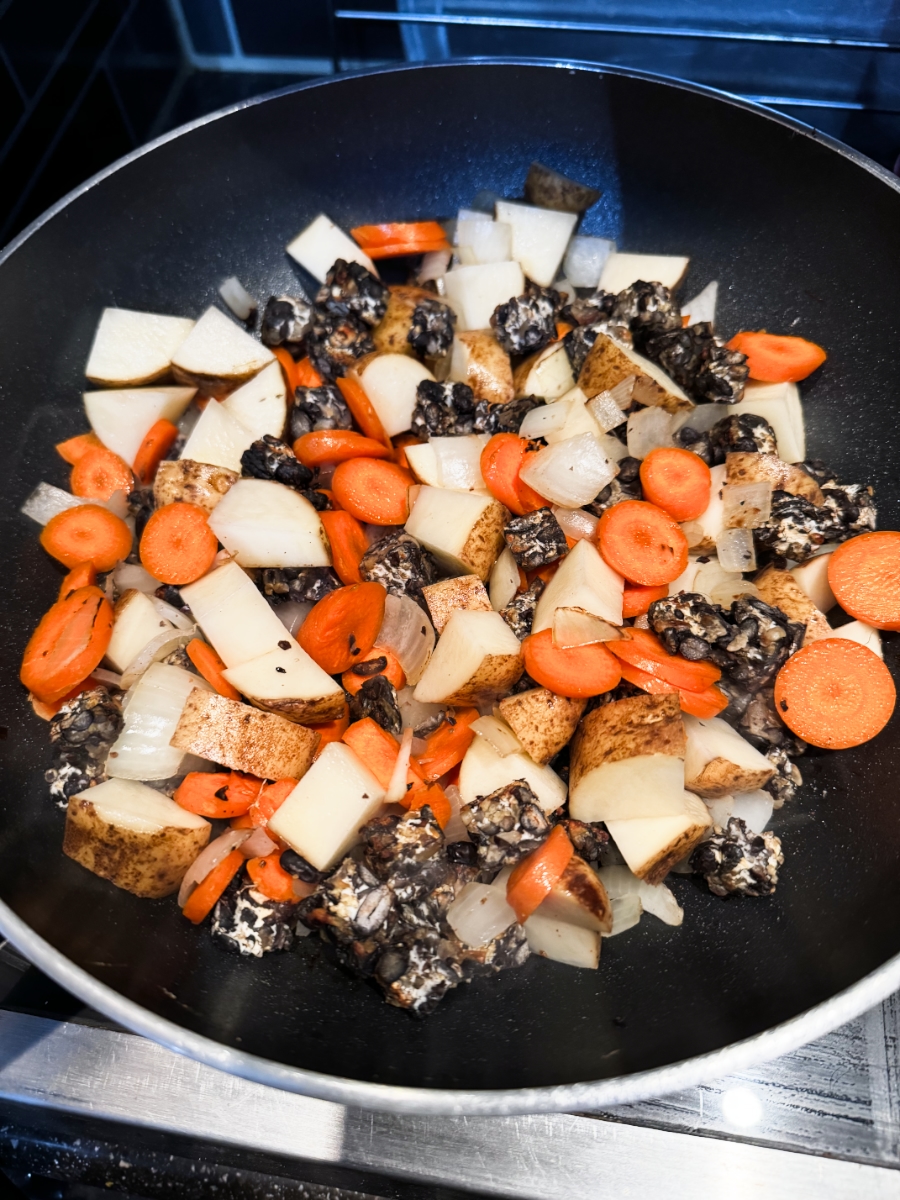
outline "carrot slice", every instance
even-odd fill
[[[64,704],[78,696],[84,691],[94,688],[98,683],[90,676],[81,681],[60,698],[50,703],[44,702],[32,693],[29,693],[29,699],[36,716],[49,722],[60,710]]]
[[[70,570],[85,562],[91,562],[97,571],[107,572],[130,553],[133,536],[124,521],[99,505],[86,504],[58,513],[47,522],[40,535],[40,543],[47,552]]]
[[[378,780],[382,787],[387,788],[391,780],[399,751],[399,746],[395,739],[371,718],[364,718],[348,726],[341,740],[352,749]],[[407,781],[408,788],[417,789],[423,786],[422,771],[418,764],[411,758]]]
[[[158,509],[149,517],[140,540],[140,556],[142,564],[153,577],[166,584],[181,585],[195,581],[211,568],[218,549],[218,542],[208,523],[208,514],[199,506],[183,502],[173,502]]]
[[[167,419],[160,419],[151,428],[146,435],[138,451],[134,461],[134,472],[139,482],[146,485],[152,483],[158,467],[170,450],[178,437],[178,427]]]
[[[281,902],[298,900],[294,888],[294,878],[281,867],[277,853],[252,858],[246,861],[247,872],[255,888],[271,900]]]
[[[410,790],[400,803],[409,809],[415,811],[429,805],[438,824],[445,829],[451,818],[452,814],[451,806],[443,789],[435,782],[426,787]]]
[[[623,594],[623,618],[632,618],[647,613],[651,604],[657,600],[665,598],[668,594],[668,585],[647,586],[626,582]]]
[[[384,675],[398,692],[407,684],[405,674],[395,655],[388,649],[375,646],[367,654],[358,658],[352,667],[343,673],[341,681],[344,690],[351,695],[357,695],[366,680],[377,675]]]
[[[256,800],[262,786],[262,780],[256,779],[248,786],[246,777],[234,772],[217,773],[201,772],[190,772],[173,794],[173,798],[183,809],[211,819],[229,819],[244,816]]]
[[[391,445],[380,420],[360,381],[354,376],[344,376],[337,379],[337,385],[355,421],[360,428],[363,435],[388,447]]]
[[[900,531],[883,531],[862,534],[845,542],[830,556],[828,564],[828,581],[840,606],[853,617],[881,629],[900,630]]]
[[[92,562],[83,562],[76,565],[64,578],[57,598],[64,601],[71,592],[83,587],[93,586],[96,582],[96,571]]]
[[[566,322],[556,322],[556,340],[562,340],[567,334],[573,330],[574,326]]]
[[[527,454],[533,451],[530,442],[511,433],[502,433],[492,436],[481,453],[480,466],[484,481],[494,497],[517,515],[524,515],[547,505],[547,501],[521,480],[519,474]]]
[[[94,449],[101,448],[103,444],[95,433],[91,432],[73,437],[57,444],[55,448],[64,461],[71,465],[75,465],[85,454]]]
[[[449,772],[461,762],[476,735],[469,726],[481,716],[477,708],[461,708],[455,710],[452,719],[443,723],[427,737],[425,750],[417,756],[417,762],[424,775],[426,782],[431,783]]]
[[[303,649],[328,673],[334,675],[341,674],[372,649],[383,621],[386,591],[380,583],[364,582],[339,588],[325,596],[315,604],[298,632],[298,640]]]
[[[392,462],[369,458],[353,458],[338,465],[332,478],[332,490],[342,508],[361,521],[377,525],[400,525],[405,523],[409,515],[408,489],[416,483],[412,474]]]
[[[126,462],[103,445],[89,450],[78,459],[72,469],[70,477],[70,487],[73,494],[87,499],[108,500],[117,490],[127,494],[133,490],[134,478],[131,469]]]
[[[659,677],[620,659],[620,666],[622,678],[652,695],[663,694],[670,694],[678,692],[678,688]]]
[[[311,731],[319,733],[320,738],[315,757],[318,757],[325,745],[342,740],[344,733],[349,725],[349,707],[345,702],[342,716],[329,721],[315,724],[311,724],[307,726]]]
[[[688,543],[683,531],[667,512],[645,501],[627,500],[614,505],[603,513],[597,531],[600,553],[609,566],[633,583],[649,586],[669,584],[686,569],[688,558]]]
[[[50,704],[59,699],[87,677],[98,666],[106,651],[112,634],[113,611],[103,592],[94,585],[75,590],[66,598],[55,603],[42,618],[25,649],[20,675],[21,682],[40,700]]]
[[[392,223],[359,226],[351,229],[351,235],[373,260],[407,254],[416,254],[449,248],[445,231],[437,221],[424,221],[413,223]]]
[[[238,871],[244,863],[244,859],[239,850],[235,849],[207,874],[205,878],[193,891],[182,909],[183,915],[194,924],[199,924],[207,917]]]
[[[298,385],[297,372],[297,364],[288,350],[284,346],[272,347],[272,351],[280,365],[289,391],[292,397],[295,389]]]
[[[740,331],[726,344],[729,349],[738,351],[747,355],[750,378],[770,382],[799,382],[806,378],[827,359],[826,351],[816,344],[800,337],[770,334],[764,331]]]
[[[643,460],[640,467],[640,478],[644,498],[667,513],[677,522],[697,519],[705,512],[709,504],[711,488],[711,473],[706,463],[693,451],[675,447],[661,447],[651,451]]]
[[[321,375],[316,371],[308,357],[305,357],[296,364],[296,387],[318,387],[322,385],[323,381]]]
[[[674,687],[694,691],[701,691],[715,683],[721,678],[721,671],[713,664],[707,661],[690,661],[680,655],[670,655],[659,639],[649,631],[638,629],[628,629],[625,637],[605,644],[617,658],[663,679]]]
[[[264,786],[257,799],[247,812],[255,826],[266,828],[269,820],[297,786],[297,780],[287,778]]]
[[[314,467],[328,463],[339,463],[357,457],[380,458],[393,458],[393,451],[380,442],[349,430],[324,430],[307,433],[295,440],[292,447],[296,456],[305,466]]]
[[[678,693],[681,710],[701,718],[712,717],[723,711],[728,705],[728,698],[714,685],[700,691],[693,691],[677,688],[663,679],[623,661],[620,664],[623,679],[650,694],[667,694]]]
[[[199,638],[195,638],[186,645],[186,652],[189,658],[200,674],[216,691],[220,695],[236,701],[241,700],[241,695],[223,676],[226,665],[213,648]]]
[[[255,828],[252,818],[249,812],[233,819],[229,823],[230,829],[251,829]]]
[[[553,643],[551,630],[547,629],[524,639],[522,650],[526,671],[537,683],[559,695],[571,698],[585,698],[601,694],[614,688],[621,680],[621,671],[617,661],[602,642],[582,646],[562,647]]]
[[[524,923],[541,904],[561,877],[575,852],[563,825],[555,825],[544,843],[515,866],[507,882],[507,901],[513,909],[520,924]]]
[[[320,518],[331,547],[333,568],[343,584],[359,583],[363,582],[360,570],[361,561],[368,547],[368,540],[360,523],[348,512],[341,510],[320,512]]]

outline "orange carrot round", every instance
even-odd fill
[[[94,585],[75,590],[65,599],[56,602],[42,618],[25,649],[20,675],[21,682],[40,700],[50,704],[61,698],[89,675],[98,665],[106,652],[112,634],[113,611],[103,592]]]
[[[337,385],[355,421],[364,435],[388,447],[392,446],[385,432],[382,423],[363,386],[355,375],[337,378]]]
[[[547,897],[566,869],[574,853],[573,846],[563,826],[555,825],[544,843],[515,866],[507,882],[507,901],[513,909],[520,924],[524,923]]]
[[[443,788],[436,783],[432,783],[428,787],[409,790],[399,803],[410,810],[418,810],[426,806],[430,807],[437,823],[444,829],[449,822],[452,815],[452,810]]]
[[[721,679],[721,671],[713,664],[705,660],[691,661],[679,655],[671,655],[654,633],[640,629],[628,629],[624,638],[605,643],[617,658],[651,674],[656,675],[675,687],[699,692]]]
[[[750,378],[761,381],[774,382],[798,382],[806,378],[826,360],[827,355],[824,349],[816,344],[800,337],[770,334],[764,331],[743,331],[736,334],[727,344],[728,348],[747,355]]]
[[[790,657],[778,673],[775,684],[775,705],[779,716],[798,737],[818,747],[835,750],[848,748],[867,742],[882,730],[892,715],[896,699],[896,690],[888,668],[876,654],[861,644],[838,638],[827,638],[809,644]]]
[[[148,520],[140,541],[140,555],[142,564],[153,577],[166,584],[179,585],[191,583],[206,573],[212,565],[218,549],[218,540],[208,525],[207,513],[199,506],[183,502],[173,502],[156,510]]]
[[[105,447],[101,446],[89,450],[78,459],[72,469],[70,477],[70,487],[73,494],[80,497],[96,500],[108,500],[117,490],[127,494],[133,490],[134,482],[132,471],[124,460]]]
[[[445,230],[437,221],[423,221],[412,223],[390,223],[355,227],[351,231],[351,235],[373,260],[388,257],[419,254],[449,248]]]
[[[170,420],[160,419],[150,429],[143,440],[134,461],[134,472],[139,482],[146,485],[152,483],[159,466],[177,439],[179,429]]]
[[[406,676],[398,660],[392,651],[374,646],[371,651],[357,659],[353,666],[343,673],[341,681],[345,691],[354,696],[359,692],[366,680],[377,675],[384,675],[397,691],[401,690],[406,685]],[[367,669],[367,667],[377,664],[376,669]]]
[[[193,891],[182,909],[183,915],[194,924],[199,924],[207,917],[245,861],[242,855],[236,848],[209,872],[205,878]]]
[[[711,473],[706,463],[692,451],[675,447],[661,447],[651,451],[643,460],[640,467],[640,477],[644,498],[666,512],[677,522],[693,520],[701,516],[708,508],[711,489]]]
[[[712,685],[700,691],[678,688],[656,675],[643,670],[624,661],[620,661],[622,678],[652,695],[678,693],[681,710],[700,718],[709,718],[717,715],[727,707],[728,699],[718,687]]]
[[[97,571],[109,571],[121,560],[128,556],[132,545],[132,534],[125,522],[100,505],[86,504],[58,513],[46,523],[40,536],[40,543],[47,552],[70,570],[85,562],[91,562]]]
[[[96,582],[96,570],[92,562],[83,562],[76,565],[63,579],[58,596],[58,600],[64,600],[72,592],[83,587],[93,586]]]
[[[173,794],[173,799],[183,808],[198,815],[214,819],[231,819],[245,815],[255,801],[263,782],[255,779],[255,788],[243,787],[243,777],[234,772],[228,773],[190,772]]]
[[[298,640],[303,649],[328,673],[334,675],[341,674],[372,649],[383,621],[386,595],[385,589],[380,583],[364,582],[343,587],[331,592],[315,604],[298,632]]]
[[[323,381],[321,376],[314,368],[308,356],[300,360],[295,364],[296,368],[295,375],[295,386],[300,387],[318,387],[322,385]]]
[[[845,542],[830,556],[828,564],[828,581],[839,604],[848,614],[880,629],[900,630],[900,531],[883,531],[862,534]]]
[[[57,452],[69,465],[73,465],[90,450],[102,447],[102,443],[95,433],[91,432],[73,437],[57,444],[55,448]]]
[[[307,433],[295,440],[293,444],[294,452],[300,462],[309,467],[314,467],[325,464],[343,462],[353,458],[363,457],[372,458],[391,458],[394,452],[380,442],[349,430],[324,430]]]
[[[668,585],[648,586],[626,583],[623,594],[623,618],[632,618],[647,613],[651,604],[657,600],[665,598],[668,594]]]
[[[625,500],[607,509],[601,517],[597,531],[600,553],[608,565],[631,582],[647,586],[669,584],[685,570],[688,560],[688,543],[683,531],[667,512],[646,501]]]
[[[213,648],[198,638],[194,638],[185,648],[189,658],[200,674],[216,691],[220,695],[236,701],[241,700],[241,695],[223,676],[226,665]]]
[[[297,372],[297,364],[288,350],[284,346],[272,347],[273,352],[280,365],[289,391],[292,397],[294,391],[298,385]]]
[[[294,878],[281,867],[278,855],[274,853],[261,857],[248,859],[246,865],[247,872],[255,888],[272,901],[293,901],[297,899],[294,889]]]
[[[426,738],[425,750],[417,756],[417,761],[427,783],[433,782],[445,775],[461,762],[476,735],[470,727],[480,716],[478,708],[459,708],[454,711],[452,720],[445,721]]]
[[[527,455],[531,450],[531,443],[513,433],[494,434],[483,449],[480,460],[480,468],[487,487],[495,498],[516,515],[524,515],[545,506],[547,502],[518,477]]]
[[[618,662],[603,642],[565,648],[553,643],[551,630],[547,629],[525,638],[522,649],[526,671],[537,683],[559,695],[571,698],[586,698],[601,694],[614,688],[621,680],[621,670]]]
[[[332,561],[334,569],[342,583],[347,584],[363,582],[360,572],[361,561],[368,547],[368,540],[360,522],[348,512],[341,510],[320,512],[320,518],[331,547]]]
[[[409,515],[408,489],[416,483],[412,474],[392,462],[369,458],[355,458],[338,465],[332,478],[332,489],[342,509],[361,521],[377,525],[399,525],[405,523]]]

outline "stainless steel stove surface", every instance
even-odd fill
[[[0,947],[0,1168],[25,1197],[88,1200],[95,1196],[309,1197],[316,1200],[363,1195],[395,1200],[450,1200],[465,1193],[560,1200],[644,1197],[664,1188],[672,1198],[719,1193],[730,1199],[807,1200],[900,1198],[900,994],[824,1038],[752,1071],[653,1101],[596,1113],[498,1118],[401,1117],[350,1109],[249,1083],[183,1058],[111,1025],[31,967],[9,945]]]

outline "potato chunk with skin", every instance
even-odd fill
[[[834,635],[827,618],[815,605],[804,591],[791,572],[779,570],[770,564],[753,579],[761,598],[768,604],[779,609],[793,621],[807,625],[803,645],[807,645],[814,641]]]
[[[373,331],[372,336],[377,351],[383,354],[403,354],[415,358],[415,352],[408,340],[415,308],[420,301],[434,301],[435,294],[425,289],[411,286],[393,285],[389,287],[389,295],[387,309],[383,318]]]
[[[309,768],[320,740],[320,735],[277,714],[262,711],[218,695],[196,689],[189,695],[171,741],[171,745],[203,758],[264,779],[301,778]]]
[[[513,374],[515,397],[538,396],[549,402],[560,398],[573,389],[575,382],[567,352],[562,342],[556,342],[523,360],[516,368]]]
[[[459,575],[475,574],[484,582],[487,578],[496,559],[505,545],[503,530],[510,517],[509,511],[489,495],[462,492],[427,486],[421,488],[405,527],[406,531],[430,551],[448,574]]]
[[[440,634],[455,611],[463,610],[492,612],[490,600],[484,584],[477,575],[466,575],[440,581],[422,588],[422,592],[427,604],[435,631]]]
[[[509,356],[490,331],[469,331],[456,334],[452,349],[449,376],[450,381],[466,383],[472,390],[476,400],[483,399],[494,404],[507,403],[514,398],[513,374]]]
[[[507,693],[520,677],[524,669],[520,642],[501,616],[493,611],[472,611],[458,610],[451,615],[415,690],[415,699],[421,702],[466,705],[493,700]]]
[[[634,399],[647,406],[660,406],[672,413],[695,408],[694,403],[678,385],[653,363],[622,343],[605,334],[599,334],[584,362],[577,383],[589,400],[603,391],[611,389],[631,376],[635,376]]]
[[[119,887],[141,897],[158,898],[168,896],[177,890],[187,869],[209,840],[211,826],[206,820],[182,808],[167,796],[139,782],[117,779],[111,779],[69,798],[63,852],[82,866]]]
[[[280,645],[265,655],[224,671],[224,678],[258,708],[277,713],[299,723],[316,723],[338,718],[344,710],[345,700],[343,689],[300,647],[285,639]]]
[[[536,688],[504,698],[499,704],[500,713],[532,759],[539,764],[547,763],[566,745],[574,733],[586,705],[586,700],[562,697],[545,688]]]
[[[682,806],[677,814],[669,816],[608,821],[607,829],[631,871],[638,877],[653,885],[660,884],[673,866],[687,856],[704,837],[712,824],[708,809],[702,800],[688,791],[682,793]]]
[[[816,506],[824,505],[824,496],[817,482],[800,467],[782,460],[778,455],[747,452],[731,452],[726,455],[726,484],[743,484],[761,482],[771,482],[773,490],[781,490],[807,499]]]
[[[683,717],[687,739],[684,774],[685,788],[705,798],[716,798],[739,793],[755,791],[764,787],[774,773],[773,763],[721,718],[698,718],[686,713]]]
[[[612,908],[605,888],[596,874],[580,856],[574,853],[564,872],[536,911],[540,916],[608,934],[612,931]]]
[[[153,497],[157,506],[178,502],[195,504],[210,513],[226,493],[240,478],[238,473],[223,467],[187,459],[162,461],[159,466],[153,484]]]

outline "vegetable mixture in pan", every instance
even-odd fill
[[[86,431],[55,447],[71,470],[69,491],[42,483],[24,505],[46,551],[68,574],[25,650],[21,678],[51,735],[50,795],[66,812],[63,850],[74,862],[142,898],[168,898],[226,949],[258,958],[317,931],[344,964],[374,981],[390,1003],[422,1016],[460,982],[521,964],[532,954],[595,970],[603,940],[637,925],[643,912],[676,926],[684,913],[665,881],[670,872],[701,876],[716,897],[771,897],[786,859],[772,813],[795,799],[806,745],[837,751],[875,738],[893,713],[896,688],[882,660],[880,630],[900,629],[900,532],[877,532],[872,489],[807,458],[798,384],[827,361],[825,350],[799,337],[742,330],[725,342],[716,323],[716,282],[685,303],[676,298],[688,258],[627,253],[576,228],[599,192],[533,163],[520,201],[495,198],[450,220],[339,228],[321,214],[286,247],[319,290],[270,297],[261,310],[235,278],[199,319],[105,308],[87,361]]]

